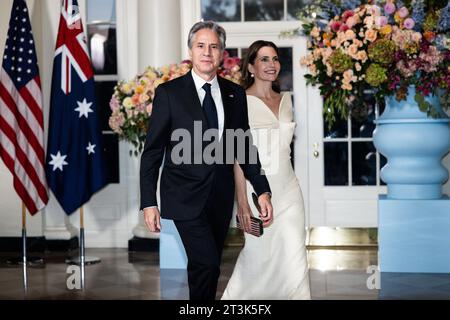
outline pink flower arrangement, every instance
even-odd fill
[[[385,4],[384,9],[385,13],[389,15],[395,12],[396,8],[394,4],[391,2],[389,2]]]
[[[148,67],[143,73],[128,81],[119,81],[111,98],[110,103],[111,115],[109,119],[109,126],[122,139],[131,142],[135,150],[130,152],[130,154],[138,155],[143,149],[145,138],[147,131],[148,121],[152,111],[152,104],[156,87],[163,83],[179,77],[185,74],[191,70],[192,64],[190,60],[185,60],[180,63],[167,65],[160,68]],[[239,66],[240,58],[232,57],[225,50],[223,63],[218,71],[218,75],[237,83],[240,83],[241,75]]]
[[[315,21],[303,25],[304,33],[310,37],[309,54],[301,59],[301,64],[309,68],[309,74],[304,75],[308,84],[318,85],[324,100],[324,111],[325,119],[330,126],[336,119],[336,113],[345,118],[355,110],[364,107],[364,93],[370,91],[374,92],[379,101],[390,95],[396,95],[398,100],[405,99],[409,85],[416,86],[416,100],[422,110],[426,110],[432,116],[438,116],[433,107],[419,97],[431,94],[441,95],[444,91],[443,108],[448,108],[449,101],[450,55],[448,35],[438,24],[438,19],[432,9],[424,15],[422,21],[415,21],[417,9],[402,6],[398,8],[394,0],[388,0],[383,7],[372,4],[363,4],[352,10],[343,10],[341,14],[335,16],[326,23]]]

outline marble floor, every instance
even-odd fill
[[[24,269],[22,265],[11,263],[12,253],[0,253],[0,300],[22,299],[67,300],[129,300],[170,300],[187,298],[186,274],[182,270],[159,270],[159,255],[155,252],[130,252],[126,249],[86,249],[87,257],[98,257],[102,262],[85,266],[85,283],[84,290],[69,289],[73,276],[66,261],[69,257],[76,257],[79,252],[62,253],[48,252],[41,256],[30,255],[31,261],[26,268],[27,290],[24,285]],[[372,232],[362,232],[354,230],[343,230],[335,229],[316,229],[309,233],[307,242],[312,300],[438,299],[450,299],[450,274],[380,274],[376,272],[378,257],[376,242]],[[238,235],[228,237],[227,245],[224,252],[217,295],[219,300],[231,274],[238,255],[242,247],[242,240]],[[328,237],[334,241],[323,242]],[[20,257],[18,252],[15,257]]]
[[[184,274],[177,270],[166,270],[161,272],[158,266],[158,253],[129,253],[127,249],[86,249],[87,257],[97,257],[101,259],[100,263],[85,266],[85,290],[68,290],[67,281],[72,274],[68,272],[67,255],[59,253],[48,253],[43,257],[44,263],[30,263],[27,269],[27,291],[24,290],[23,266],[8,264],[11,254],[0,254],[0,299],[157,299],[185,299],[187,293]],[[312,299],[378,299],[378,289],[369,290],[366,284],[369,274],[365,273],[368,265],[376,265],[377,259],[377,249],[350,250],[312,249],[308,251],[310,267],[310,278],[312,295]],[[237,246],[228,246],[224,252],[223,261],[217,296],[220,297],[232,272],[235,261],[241,248]]]

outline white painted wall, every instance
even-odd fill
[[[180,0],[139,0],[139,17],[138,21],[139,33],[139,55],[138,64],[139,70],[144,70],[144,68],[150,65],[155,66],[161,66],[172,63],[177,63],[181,61],[181,41],[180,30],[181,32],[180,19]]]

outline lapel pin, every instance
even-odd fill
[[[233,94],[229,94],[230,99],[231,98],[234,98],[234,95]]]

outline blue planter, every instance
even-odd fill
[[[378,151],[386,157],[388,161],[381,171],[381,178],[388,186],[388,198],[395,199],[439,199],[442,195],[442,185],[448,178],[448,171],[441,163],[443,156],[450,151],[450,120],[441,109],[438,97],[428,97],[427,101],[440,109],[443,118],[433,119],[427,117],[426,113],[420,111],[418,106],[414,99],[415,87],[411,86],[408,91],[407,99],[399,102],[393,97],[386,98],[386,110],[375,122],[377,126],[373,134],[374,144]]]

